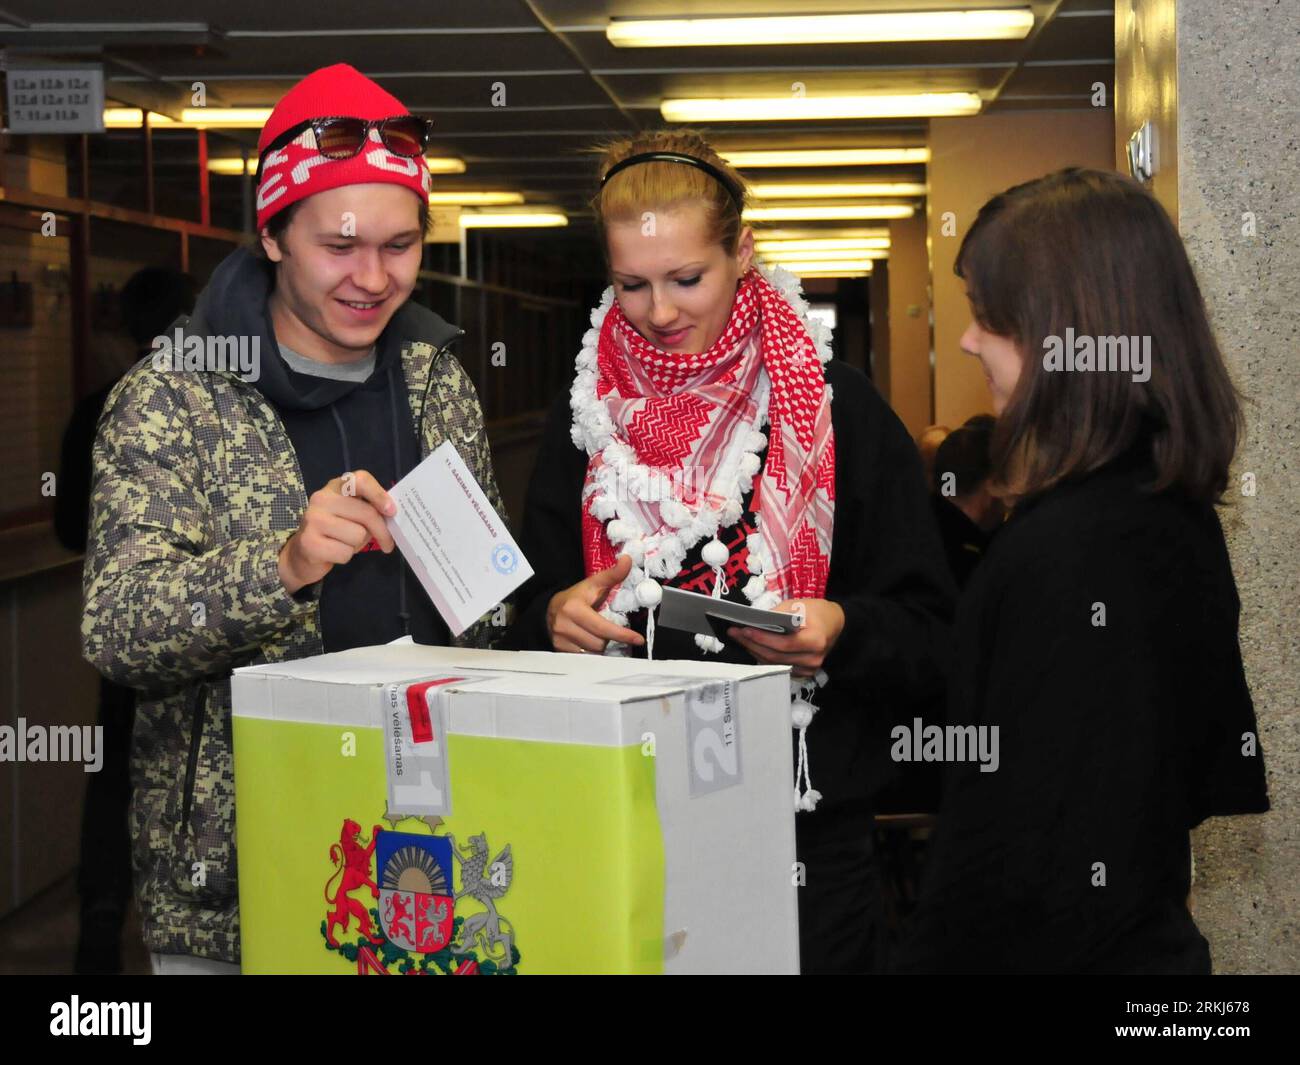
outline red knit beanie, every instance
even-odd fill
[[[328,160],[317,152],[313,133],[308,129],[299,137],[265,156],[257,192],[257,225],[259,232],[277,212],[315,193],[351,184],[389,182],[406,186],[425,200],[432,183],[425,158],[396,156],[383,146],[377,130],[371,129],[368,142],[356,156],[341,160]],[[258,139],[259,156],[279,135],[306,120],[329,117],[347,117],[371,120],[408,115],[409,111],[400,101],[348,64],[338,64],[314,71],[292,88],[275,106]]]

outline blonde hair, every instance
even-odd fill
[[[644,212],[667,209],[695,201],[705,208],[709,239],[723,246],[729,255],[736,255],[743,226],[741,213],[748,199],[748,188],[738,172],[710,146],[700,133],[685,128],[642,132],[604,145],[598,173],[599,180],[614,166],[631,156],[649,152],[669,152],[691,156],[709,164],[726,175],[740,201],[739,209],[728,190],[717,179],[693,166],[675,162],[661,161],[634,165],[616,174],[607,185],[598,188],[591,202],[605,247],[604,228],[615,221],[639,220]]]

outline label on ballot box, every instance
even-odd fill
[[[621,686],[681,684],[685,691],[688,727],[687,734],[688,760],[690,768],[690,794],[695,796],[720,789],[740,782],[740,758],[737,731],[735,682],[709,682],[690,677],[638,673],[602,683]]]
[[[388,779],[388,812],[413,816],[451,814],[450,780],[447,759],[445,724],[448,685],[465,682],[465,677],[446,677],[405,686],[393,684],[386,687],[388,742],[386,746]]]
[[[734,682],[709,682],[689,689],[686,700],[691,774],[691,795],[695,797],[740,784],[741,780],[740,747],[737,734],[736,695]]]

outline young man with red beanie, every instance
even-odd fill
[[[217,268],[188,320],[180,320],[165,346],[135,366],[108,396],[96,439],[90,534],[84,570],[83,653],[106,677],[139,689],[132,764],[136,895],[155,972],[237,972],[240,957],[231,729],[230,671],[244,664],[292,659],[411,636],[419,643],[451,643],[448,630],[396,551],[383,519],[395,510],[386,490],[446,439],[454,444],[500,514],[501,506],[476,389],[448,348],[462,332],[410,300],[420,266],[430,178],[423,156],[428,125],[370,79],[341,63],[310,74],[278,103],[260,136],[257,196],[258,247],[238,249]],[[454,642],[485,647],[498,627],[485,617]]]

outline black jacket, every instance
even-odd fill
[[[951,500],[937,494],[931,494],[931,503],[940,533],[949,567],[959,590],[965,588],[987,548],[992,536],[977,525]]]
[[[995,972],[1208,972],[1210,955],[1184,904],[1190,887],[1189,830],[1207,817],[1268,810],[1262,759],[1237,638],[1239,603],[1220,526],[1213,507],[1142,490],[1155,476],[1142,448],[1082,481],[1057,487],[1018,509],[996,537],[960,603],[955,627],[949,722],[1000,727],[1000,768],[983,774],[975,763],[949,764],[937,839],[923,879],[921,899],[896,963],[902,971]]]
[[[842,605],[846,626],[824,667],[831,681],[817,694],[818,714],[807,732],[812,784],[825,797],[816,812],[852,801],[860,804],[895,775],[887,747],[890,727],[942,695],[953,589],[926,492],[919,456],[904,427],[860,371],[834,359],[827,366],[836,453],[835,518],[826,598]],[[571,413],[566,393],[552,407],[526,500],[521,545],[536,574],[519,592],[517,617],[502,647],[551,650],[545,616],[550,597],[584,578],[580,499],[588,458],[570,438]],[[690,635],[660,628],[656,634],[655,659],[685,658],[753,663],[743,648],[729,642],[718,657],[699,651]],[[630,627],[644,632],[643,611],[630,616]],[[698,544],[683,571],[699,553]]]

